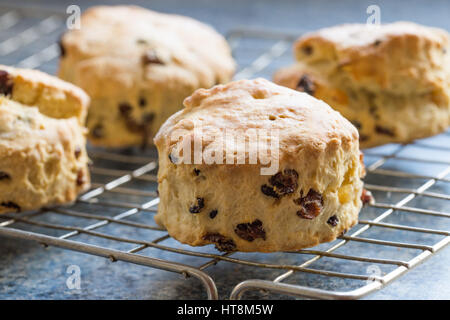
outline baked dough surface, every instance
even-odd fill
[[[171,236],[180,241],[195,246],[214,243],[219,250],[259,251],[263,252],[296,250],[332,240],[349,229],[356,223],[361,204],[362,183],[360,179],[364,172],[358,141],[358,133],[354,126],[325,103],[306,94],[276,85],[263,79],[237,81],[207,89],[200,89],[184,101],[185,108],[169,118],[159,131],[155,139],[159,155],[158,187],[160,199],[156,221],[166,227]],[[264,138],[259,140],[257,147],[271,155],[270,160],[277,162],[276,171],[263,175],[261,169],[269,166],[260,155],[251,163],[253,153],[249,151],[255,142],[251,134],[254,130]],[[201,155],[221,154],[213,163],[195,162],[195,145],[199,145]],[[226,148],[231,139],[235,139],[235,150]],[[179,147],[190,145],[192,151],[189,156],[188,151]],[[237,135],[219,135],[237,131]],[[272,132],[264,137],[264,132]]]
[[[208,88],[216,84],[229,81],[234,73],[235,65],[230,49],[225,39],[209,26],[187,17],[159,13],[135,6],[96,6],[85,11],[81,18],[82,29],[68,31],[61,39],[62,56],[60,62],[59,77],[83,88],[92,99],[87,124],[89,131],[89,139],[93,144],[108,147],[124,147],[138,145],[146,145],[169,116],[182,108],[182,100],[198,88]]]
[[[294,46],[294,52],[297,62],[293,65],[279,70],[274,76],[274,82],[301,91],[305,91],[326,102],[354,124],[360,131],[360,144],[362,148],[371,147],[391,142],[405,143],[442,132],[450,125],[450,68],[449,37],[444,30],[426,27],[406,22],[398,22],[379,26],[370,26],[359,24],[343,25],[324,29],[305,35],[298,39]]]

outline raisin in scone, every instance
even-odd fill
[[[181,242],[195,246],[213,244],[221,251],[254,251],[267,252],[297,250],[333,240],[356,224],[361,205],[362,182],[360,178],[364,173],[356,128],[325,103],[307,94],[276,85],[263,79],[237,81],[207,89],[200,89],[184,101],[185,108],[169,118],[161,128],[154,139],[159,155],[158,188],[160,199],[156,222],[166,227],[170,235]]]
[[[360,130],[360,146],[364,148],[392,142],[406,143],[416,139],[434,135],[443,131],[450,125],[450,68],[449,37],[446,31],[405,22],[399,22],[380,26],[357,24],[343,25],[324,29],[306,35],[298,39],[294,46],[294,51],[297,61],[294,65],[279,70],[274,76],[274,81],[279,84],[308,93],[326,102],[348,119]]]
[[[88,9],[81,17],[81,29],[67,32],[61,39],[61,56],[59,73],[60,77],[81,87],[90,95],[91,101],[87,123],[89,130],[88,138],[95,145],[110,147],[124,147],[136,145],[145,145],[154,135],[165,120],[172,114],[181,109],[183,99],[199,88],[208,88],[216,84],[229,81],[233,76],[235,65],[230,49],[225,39],[209,26],[187,17],[159,13],[135,6],[99,6]]]
[[[88,96],[80,89],[63,81],[38,71],[19,69],[4,66],[0,66],[0,213],[24,211],[74,201],[79,193],[86,190],[90,183],[87,154],[85,149],[87,129],[81,125],[87,112]]]

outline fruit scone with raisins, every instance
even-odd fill
[[[216,84],[228,82],[234,74],[235,64],[226,40],[212,28],[191,18],[176,15],[159,13],[135,6],[96,6],[85,11],[81,18],[82,29],[68,31],[61,39],[61,54],[59,77],[83,88],[91,98],[87,124],[89,131],[88,139],[95,145],[110,147],[126,147],[138,145],[145,146],[152,138],[164,121],[172,114],[181,109],[183,99],[199,88],[208,88]]]
[[[88,159],[85,147],[87,130],[84,125],[89,99],[82,90],[57,78],[35,70],[19,69],[0,65],[0,213],[15,212],[37,209],[42,207],[70,202],[74,201],[79,193],[86,190],[91,184],[87,165]]]
[[[297,61],[294,65],[279,70],[274,76],[274,81],[279,84],[308,93],[326,102],[354,124],[359,130],[361,147],[365,148],[392,142],[403,143],[437,134],[445,130],[450,124],[450,68],[449,35],[443,30],[405,22],[399,22],[379,26],[360,24],[351,24],[322,29],[299,38],[294,46],[294,54]]]
[[[296,250],[332,240],[344,233],[356,223],[361,206],[362,182],[360,178],[364,173],[359,146],[357,129],[349,122],[325,103],[307,94],[276,85],[263,79],[237,81],[207,89],[199,89],[184,101],[185,108],[169,118],[161,128],[154,139],[159,153],[158,188],[160,200],[155,221],[166,228],[170,235],[181,242],[195,246],[213,243],[221,251],[254,251],[267,252]]]

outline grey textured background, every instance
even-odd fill
[[[194,299],[205,298],[202,286],[194,279],[183,279],[180,275],[120,262],[112,263],[105,259],[55,248],[43,248],[36,243],[0,238],[0,299],[165,299],[190,298]],[[240,26],[303,31],[345,22],[366,22],[366,7],[371,4],[380,5],[382,22],[401,20],[409,20],[450,30],[450,1],[444,1],[286,1],[180,1],[165,1],[135,1],[134,3],[159,11],[187,15],[211,24],[223,33]],[[369,299],[450,299],[450,249],[446,248],[424,264],[411,271],[386,288],[367,297]],[[227,298],[234,285],[248,278],[266,278],[270,279],[280,273],[272,271],[261,271],[225,263],[221,263],[209,272],[216,282],[221,298]],[[66,284],[68,266],[74,264],[80,266],[82,274],[81,290],[68,290]],[[75,1],[14,1],[18,5],[55,8],[63,12],[67,6]],[[301,275],[298,281],[304,284],[335,288],[343,285],[339,282],[334,282],[324,278]],[[87,1],[77,1],[82,9],[98,3],[121,3],[117,1],[91,2]],[[265,295],[253,293],[245,297],[266,298],[287,298],[277,295]],[[280,253],[272,255],[271,259],[282,261],[289,258]],[[449,224],[445,222],[440,227],[448,230]],[[6,5],[11,5],[11,1],[1,2]],[[169,255],[164,258],[174,258]],[[449,144],[448,139],[443,142]],[[326,260],[322,266],[326,266]]]

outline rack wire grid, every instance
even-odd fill
[[[0,235],[36,241],[44,245],[64,248],[107,258],[174,272],[200,280],[209,299],[219,299],[216,283],[208,272],[221,264],[232,264],[235,268],[228,266],[222,270],[232,272],[239,266],[247,266],[255,272],[239,273],[237,284],[231,292],[229,299],[241,299],[244,293],[258,295],[279,294],[283,296],[334,299],[357,299],[383,287],[448,245],[450,238],[449,204],[450,196],[450,131],[406,145],[389,145],[365,151],[366,176],[365,188],[373,192],[377,202],[363,207],[358,225],[335,241],[296,252],[284,252],[267,254],[239,252],[220,254],[211,246],[191,247],[178,243],[152,221],[159,201],[157,194],[157,156],[155,150],[149,150],[144,153],[133,150],[124,150],[120,152],[89,148],[89,153],[92,160],[92,188],[72,205],[42,209],[38,211],[0,215]],[[55,73],[59,53],[56,41],[65,28],[65,14],[40,10],[0,7],[0,62],[4,64],[41,69],[50,73]],[[292,62],[291,45],[300,32],[290,33],[242,29],[229,32],[228,38],[240,68],[235,78],[271,77],[274,70]]]

